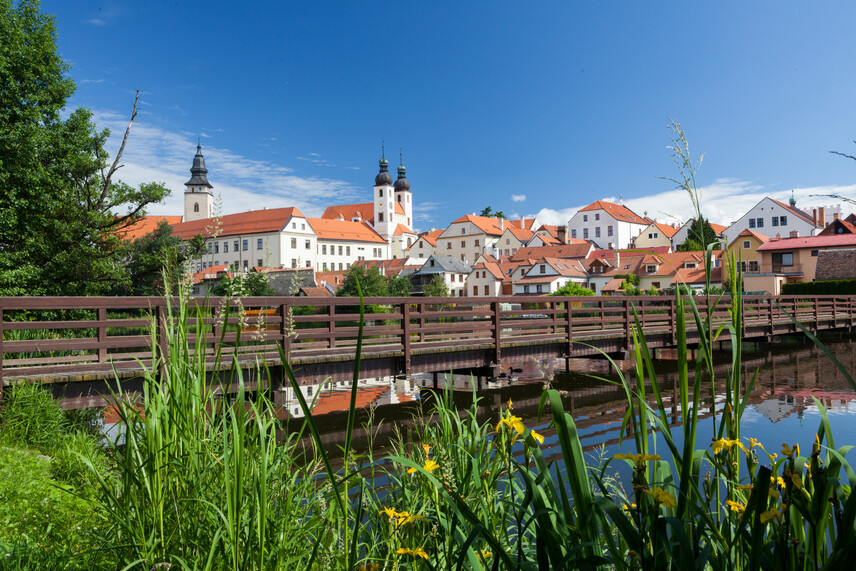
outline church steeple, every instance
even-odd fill
[[[400,153],[400,163],[397,168],[398,176],[393,189],[397,192],[402,191],[410,191],[410,184],[406,178],[406,168],[403,163],[403,153]]]
[[[197,150],[192,162],[191,177],[185,184],[185,211],[184,222],[209,218],[213,217],[213,208],[214,200],[212,192],[213,187],[207,179],[208,172],[201,149],[201,144],[197,143]]]
[[[205,165],[204,157],[201,150],[201,145],[197,144],[197,151],[194,157],[192,166],[190,170],[192,176],[190,180],[184,184],[187,186],[204,186],[210,188],[214,187],[207,181],[207,173],[208,171]]]
[[[385,149],[383,144],[382,146],[382,156],[379,162],[379,172],[375,179],[375,186],[386,186],[392,184],[392,178],[388,171],[388,161],[385,157]]]

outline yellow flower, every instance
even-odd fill
[[[774,519],[781,522],[786,506],[785,504],[781,504],[778,511],[774,508],[764,512],[761,514],[760,519],[762,523],[766,523]]]
[[[427,560],[428,556],[426,552],[421,548],[411,549],[403,548],[399,548],[395,553],[402,555],[409,555],[422,558]]]
[[[426,456],[430,455],[430,453],[432,449],[429,445],[425,444],[422,444],[423,451]]]
[[[630,454],[620,453],[614,456],[615,459],[624,460],[632,460],[637,467],[641,466],[643,464],[648,461],[657,461],[662,459],[659,455]]]
[[[738,446],[740,448],[746,453],[748,454],[746,447],[737,439],[732,439],[720,438],[712,443],[711,447],[714,454],[719,454],[722,450],[727,451],[731,450],[734,446]]]
[[[492,553],[489,551],[481,550],[480,552],[479,550],[479,555],[484,559],[486,559],[492,557]]]
[[[736,512],[741,515],[742,515],[745,509],[744,505],[730,500],[726,500],[726,504],[732,511]]]
[[[379,512],[379,515],[385,514],[391,519],[398,517],[398,512],[393,508],[385,508]]]
[[[629,511],[636,508],[637,507],[635,503],[628,504],[626,504],[622,506],[624,510]]]
[[[507,408],[508,410],[512,410],[513,408],[513,404],[511,399],[509,397],[509,400],[507,402]]]
[[[763,450],[765,450],[763,445],[756,439],[754,438],[750,438],[750,449],[754,449],[755,447],[759,447]]]
[[[439,468],[439,464],[433,460],[427,460],[423,466],[423,469],[430,472]],[[417,468],[411,468],[407,470],[407,473],[413,473],[417,472]]]
[[[496,427],[496,431],[499,432],[501,427],[505,425],[509,427],[509,429],[513,430],[517,433],[515,437],[522,435],[525,430],[525,428],[520,417],[513,416],[509,416],[500,420]]]
[[[801,489],[803,485],[802,479],[799,473],[796,471],[785,470],[783,473],[785,476],[789,477],[795,488]]]
[[[782,454],[790,458],[797,457],[799,456],[799,444],[794,444],[792,448],[785,443],[783,443],[782,448]]]
[[[402,526],[426,518],[426,516],[418,514],[411,515],[407,515],[407,512],[402,512],[401,516],[397,522],[396,526]]]
[[[676,500],[670,493],[660,488],[655,488],[652,490],[645,490],[645,492],[652,497],[655,502],[662,505],[667,508],[673,508],[676,504]]]
[[[530,433],[530,434],[535,441],[539,444],[542,444],[544,441],[544,436],[538,433],[534,430],[533,429]]]
[[[359,571],[375,571],[379,569],[380,569],[380,564],[376,563],[369,563],[371,564],[360,565],[356,566],[356,570]]]

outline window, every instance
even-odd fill
[[[350,246],[346,246],[346,255],[349,256],[351,255],[351,248]]]
[[[786,226],[787,224],[787,216],[781,216],[780,219],[780,225],[782,226]]]
[[[213,244],[212,242],[208,242],[207,245],[208,253],[213,253]]]
[[[306,229],[305,227],[305,223],[302,223],[301,226],[301,230],[305,230]]]
[[[595,216],[595,220],[598,221],[600,220],[599,215],[599,213],[596,213]]]
[[[576,229],[572,229],[571,231],[571,235],[572,239],[576,239],[577,237],[577,233]]]
[[[655,265],[646,265],[646,273],[656,273],[657,270],[657,266]]]
[[[757,227],[760,228],[764,227],[764,222],[763,218],[758,218],[757,221]]]
[[[458,295],[459,297],[463,297],[464,293],[464,290],[462,289],[458,291]]]
[[[751,242],[748,240],[744,240],[742,243],[743,250],[744,249],[751,249]]]
[[[243,260],[243,268],[246,270],[248,267],[248,260]]]
[[[479,244],[479,239],[475,239],[474,242],[474,246],[477,247],[481,244]]]
[[[506,245],[510,244],[510,239],[508,238],[506,238]]]
[[[652,282],[652,286],[653,288],[660,289],[660,282]]]
[[[586,229],[583,229],[583,239],[588,239],[589,235],[587,227]]]
[[[473,296],[477,296],[478,294],[478,290],[476,285],[472,286],[472,294]]]
[[[461,242],[461,247],[464,248],[466,247],[466,243],[463,239]]]
[[[257,262],[258,262],[257,265],[258,267],[262,267],[264,266],[263,259],[258,259]]]
[[[423,249],[423,242],[421,241],[418,242],[418,247],[419,249]]]
[[[465,234],[466,229],[464,227],[463,229],[462,227],[461,232],[462,235]]]
[[[307,260],[305,265],[306,265],[307,268],[310,268],[311,266],[311,261]]]
[[[448,242],[447,245],[447,249],[452,249],[452,245],[451,242]]]
[[[537,293],[541,293],[543,292],[542,285],[540,284],[538,284],[536,289]]]
[[[305,249],[311,249],[311,240],[305,240]]]
[[[545,274],[546,272],[546,267],[543,263],[541,266],[540,264],[540,272],[541,274]]]
[[[382,212],[381,211],[378,215],[378,221],[380,222],[384,222],[384,213]]]
[[[236,252],[240,251],[239,250],[239,241],[237,240],[235,240],[233,244],[234,250]]]
[[[749,221],[749,228],[755,228],[756,226],[756,222],[754,218],[750,218]]]
[[[194,212],[199,212],[199,205],[198,203],[194,203]]]
[[[750,260],[748,263],[748,268],[749,272],[756,272],[756,274],[759,270],[759,264],[757,260]]]
[[[587,222],[588,220],[588,215],[583,215],[583,222]]]
[[[613,237],[613,226],[611,225],[610,224],[607,228],[607,235],[611,237],[612,235]]]
[[[485,297],[489,295],[489,287],[488,285],[484,285],[483,288]]]
[[[294,223],[293,221],[292,225],[292,229],[296,229],[297,226],[295,221]]]
[[[418,258],[421,258],[419,259],[423,258],[423,253],[421,252],[418,253]]]
[[[595,236],[599,238],[601,235],[601,229],[600,227],[596,227],[595,230]]]
[[[295,238],[291,238],[291,248],[296,249],[297,247],[297,239]]]
[[[322,271],[327,271],[328,269],[327,264],[325,261],[322,266]]]
[[[740,264],[741,269],[740,271],[744,273],[746,272],[746,266],[747,262],[745,261],[741,261]]]
[[[524,293],[530,293],[529,289],[529,285],[524,285]]]
[[[214,242],[214,253],[219,253],[219,242]]]
[[[817,257],[818,255],[818,250],[811,250],[811,256],[813,257]]]
[[[207,262],[203,262],[202,265],[202,270],[207,269]]]
[[[779,224],[779,218],[775,216],[773,216],[772,219],[772,226],[778,226]]]
[[[793,266],[793,253],[772,253],[772,262],[774,266],[778,265],[783,266]]]
[[[339,268],[338,268],[341,272],[344,268],[343,267],[343,263],[340,262],[339,264]]]
[[[338,253],[340,256],[343,255],[343,247],[341,244],[338,248]]]
[[[223,249],[224,253],[228,253],[229,251],[229,245],[228,241],[224,241],[223,245]]]
[[[293,268],[297,268],[297,260],[293,258],[291,260],[291,267]]]
[[[383,188],[379,189],[379,197],[383,198],[383,189],[381,189]]]
[[[397,197],[399,204],[401,201],[401,195],[397,195],[399,196]]]
[[[263,247],[263,239],[259,238],[258,240],[257,238],[257,249],[262,249]]]

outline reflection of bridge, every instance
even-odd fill
[[[675,299],[662,297],[570,297],[516,296],[495,298],[372,298],[364,300],[371,312],[365,315],[360,368],[362,378],[454,370],[489,375],[532,359],[569,358],[627,351],[632,348],[634,323],[637,316],[649,348],[674,347],[677,316]],[[166,349],[167,301],[161,298],[0,298],[0,360],[2,381],[24,378],[68,385],[138,377],[143,367],[152,367],[154,348]],[[355,299],[270,297],[242,299],[240,311],[220,297],[197,301],[199,322],[190,326],[189,345],[203,351],[212,370],[219,354],[226,365],[234,359],[249,369],[259,361],[276,368],[282,348],[302,384],[312,384],[328,378],[335,382],[352,378],[359,327]],[[856,315],[856,296],[765,296],[743,298],[744,323],[740,335],[745,338],[766,338],[799,330],[788,315],[792,315],[811,330],[853,328]],[[724,298],[713,310],[713,324],[730,323],[729,304]],[[690,344],[698,339],[695,322],[688,309],[685,316]],[[706,310],[703,298],[694,298],[702,315]]]

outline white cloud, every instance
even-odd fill
[[[296,175],[292,168],[268,161],[251,159],[225,148],[206,145],[203,149],[210,182],[214,185],[214,194],[222,196],[222,213],[226,214],[265,207],[269,208],[295,206],[308,216],[319,216],[327,205],[352,202],[363,198],[367,191],[348,182],[326,177]],[[164,183],[172,192],[162,204],[150,205],[149,214],[182,215],[184,183],[191,177],[189,172],[196,145],[195,136],[170,131],[139,121],[133,124],[117,178],[133,186],[152,181]],[[111,112],[93,112],[98,128],[108,127],[112,133],[106,148],[115,156],[127,125],[127,118]]]
[[[94,19],[90,19],[86,20],[86,22],[93,25],[102,26],[108,24],[105,20],[97,18],[92,18]]]
[[[103,79],[83,79],[78,81],[78,83],[83,84],[99,84],[105,82],[106,80],[102,78]]]
[[[514,194],[511,197],[512,201],[517,202],[521,202],[526,200],[526,194],[522,194],[518,195]]]
[[[750,182],[731,179],[719,179],[712,184],[700,189],[700,199],[702,214],[712,222],[728,226],[745,214],[748,210],[767,196],[786,203],[791,197],[791,188],[781,189],[770,189]],[[685,190],[670,190],[637,198],[624,200],[625,205],[638,214],[668,223],[682,223],[695,215],[690,198]],[[856,194],[856,185],[844,186],[831,185],[793,189],[798,208],[837,204],[841,201],[830,198],[825,201],[823,197],[834,194],[846,196]],[[537,213],[538,220],[545,224],[567,224],[568,220],[581,208],[590,203],[590,202],[560,209],[544,208]],[[842,203],[842,212],[845,216],[853,210],[853,205]],[[603,196],[599,199],[611,202],[619,202],[618,196]]]

